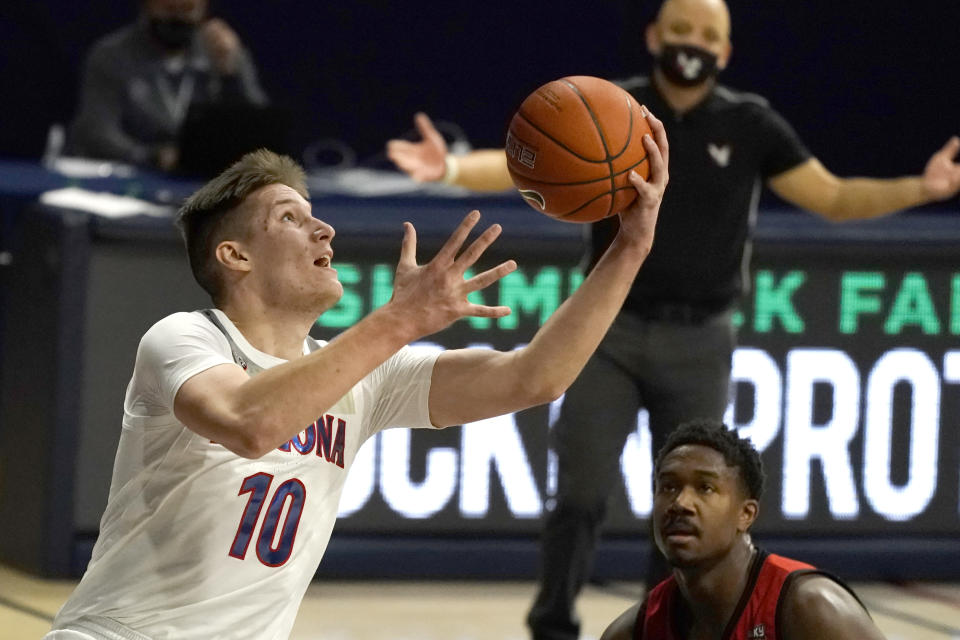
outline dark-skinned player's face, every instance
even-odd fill
[[[655,542],[672,566],[682,568],[709,566],[723,558],[749,528],[757,514],[757,502],[748,497],[738,468],[728,466],[722,455],[714,449],[703,445],[690,444],[677,447],[665,456],[656,477],[653,511]]]

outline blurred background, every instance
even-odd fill
[[[773,477],[764,532],[775,550],[810,558],[854,577],[956,577],[960,462],[957,336],[960,332],[957,199],[863,226],[833,228],[805,214],[792,217],[765,192],[754,263],[758,293],[744,302],[731,423],[757,430]],[[0,545],[0,559],[43,575],[79,575],[86,563],[106,496],[122,398],[139,335],[163,314],[209,304],[191,280],[167,210],[90,217],[51,201],[37,205],[41,192],[74,184],[174,205],[198,183],[148,171],[65,175],[41,164],[52,130],[69,122],[76,111],[81,63],[94,40],[135,20],[140,3],[11,0],[0,7],[0,311],[0,519],[8,533]],[[370,188],[390,174],[404,198],[364,198],[324,191],[324,181],[313,181],[314,210],[354,242],[338,247],[338,266],[348,294],[317,328],[326,338],[388,298],[401,216],[422,225],[427,248],[481,197],[459,191],[422,192],[388,163],[383,151],[387,139],[412,135],[413,112],[423,110],[472,147],[501,147],[509,119],[524,97],[541,84],[568,74],[621,78],[650,70],[642,34],[660,2],[559,3],[554,0],[274,2],[211,0],[210,13],[227,21],[250,52],[271,102],[292,114],[291,150],[314,171],[325,168],[319,149],[341,149],[342,167],[375,170],[359,177]],[[791,122],[812,153],[838,176],[919,174],[930,155],[960,129],[960,3],[949,1],[731,0],[733,57],[720,82],[763,95]],[[472,428],[435,434],[385,433],[354,468],[341,520],[321,572],[337,575],[533,576],[542,496],[550,495],[553,461],[546,452],[546,428],[556,409],[542,407],[498,424],[507,448],[490,451]],[[508,349],[524,341],[579,280],[580,228],[540,217],[511,192],[479,200],[488,220],[510,222],[497,253],[521,257],[518,285],[490,294],[517,308],[518,325],[463,323],[436,341],[446,347],[480,343]],[[642,423],[628,456],[610,527],[615,534],[597,557],[599,575],[640,575],[649,499]],[[854,404],[856,436],[836,444],[849,454],[838,470],[808,451],[796,464],[810,476],[787,478],[781,432],[827,424],[841,400]],[[841,380],[820,378],[790,355],[815,346],[851,359],[858,375],[854,395],[841,397]],[[882,311],[861,319],[854,332],[838,329],[835,310],[847,285],[853,293],[865,272]],[[868,464],[860,410],[885,401],[893,417],[879,448],[880,466]],[[472,457],[476,476],[431,476],[432,455]],[[879,364],[909,373],[886,388],[866,386]],[[784,308],[783,283],[807,283]],[[936,318],[917,306],[917,292],[929,292]],[[805,322],[798,331],[783,320],[791,306]],[[932,412],[914,412],[914,398],[931,399]],[[907,314],[898,321],[886,316],[899,302]],[[806,399],[813,409],[787,405],[787,397]],[[770,355],[770,369],[756,368],[758,354]],[[935,397],[917,391],[932,379]]]
[[[960,350],[960,228],[957,198],[876,222],[836,227],[790,209],[764,191],[756,237],[751,291],[742,306],[728,422],[749,433],[762,451],[771,479],[756,537],[770,550],[809,560],[853,580],[960,580],[960,432]],[[210,0],[210,13],[231,26],[250,53],[270,102],[290,115],[289,151],[308,166],[315,213],[338,229],[337,267],[347,294],[316,326],[316,336],[330,337],[388,298],[402,219],[416,222],[427,252],[474,206],[507,229],[489,259],[518,256],[522,269],[488,295],[516,311],[507,322],[462,322],[430,343],[448,348],[481,344],[508,350],[524,342],[580,280],[581,229],[536,214],[513,192],[484,196],[438,185],[421,187],[395,171],[383,152],[388,138],[413,137],[413,113],[428,112],[459,149],[502,146],[509,119],[522,100],[539,85],[568,74],[623,78],[651,69],[642,34],[661,3],[632,0],[560,3],[555,0],[272,2]],[[0,562],[32,575],[76,579],[86,565],[106,500],[123,396],[140,335],[166,313],[210,305],[192,280],[169,218],[175,205],[199,185],[195,179],[117,165],[54,165],[60,134],[76,113],[82,63],[93,42],[136,19],[139,1],[6,0],[0,14]],[[920,173],[931,154],[960,130],[960,3],[949,0],[731,0],[733,57],[719,82],[764,96],[794,127],[811,152],[836,175],[884,177]],[[347,578],[534,578],[537,534],[557,478],[546,438],[558,404],[491,421],[431,434],[396,429],[376,436],[357,457],[320,575]],[[595,580],[638,579],[646,563],[650,442],[643,415],[623,454],[623,475],[596,562]],[[69,583],[32,617],[45,624],[68,591]],[[135,204],[93,201],[90,192],[143,198]],[[862,303],[849,326],[838,323],[844,300]],[[89,192],[60,200],[43,195],[78,185]],[[29,590],[8,580],[7,599]],[[786,432],[805,447],[785,451]],[[955,619],[958,599],[944,601]]]
[[[460,125],[474,146],[501,146],[512,111],[534,87],[563,75],[586,74],[616,79],[650,69],[641,34],[659,3],[630,0],[606,0],[600,3],[560,3],[543,0],[472,2],[297,2],[283,0],[267,3],[212,0],[211,13],[227,20],[251,52],[269,97],[296,113],[294,142],[302,149],[318,139],[338,139],[354,150],[359,163],[384,164],[383,143],[411,129],[411,116],[417,109]],[[919,171],[931,152],[958,128],[960,51],[957,45],[960,4],[938,0],[897,1],[766,0],[762,2],[731,0],[734,56],[721,81],[733,87],[761,93],[792,123],[814,153],[838,175],[862,174],[888,176]],[[39,159],[50,124],[69,121],[76,106],[78,75],[84,54],[95,39],[133,20],[139,4],[134,0],[117,3],[13,0],[4,4],[0,32],[4,94],[0,115],[0,155]]]

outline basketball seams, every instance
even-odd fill
[[[606,157],[603,162],[611,163],[613,157],[611,154],[605,133],[593,109],[579,88],[567,79],[564,78],[559,81],[568,86],[576,95],[586,109],[599,135]]]
[[[578,97],[590,116],[599,135],[605,153],[607,157],[606,161],[608,167],[611,190],[608,192],[611,197],[606,217],[610,216],[615,200],[614,195],[617,189],[613,165],[614,160],[627,150],[632,137],[633,119],[633,110],[628,97],[625,92],[627,111],[630,117],[627,135],[623,147],[616,156],[612,155],[605,131],[596,115],[592,106],[583,94],[579,87],[567,78],[563,78],[559,81],[568,86]]]
[[[601,164],[610,162],[606,159],[602,160],[595,160],[585,157],[578,153],[534,123],[522,110],[516,114],[532,128],[544,137],[557,145],[572,156],[578,159],[591,164]],[[604,149],[606,152],[606,142],[603,140]]]
[[[630,172],[649,173],[650,157],[637,132],[643,132],[642,109],[623,88],[599,78],[571,76],[544,85],[528,97],[515,113],[508,132],[508,168],[516,188],[534,193],[539,199],[524,198],[535,209],[558,220],[581,223],[605,218],[627,207],[636,194],[627,177]],[[621,143],[614,151],[613,142]],[[511,143],[511,135],[518,138]]]
[[[592,108],[575,86],[571,84],[587,111],[597,130],[606,157],[600,160],[596,160],[586,157],[575,151],[539,126],[524,112],[522,108],[518,110],[517,115],[533,129],[574,157],[587,163],[596,164],[611,163],[621,157],[629,148],[633,133],[634,119],[633,109],[629,99],[629,95],[625,95],[630,120],[627,136],[622,149],[615,154],[611,154],[606,137]]]
[[[520,176],[531,182],[546,186],[576,186],[590,184],[608,180],[610,176],[605,176],[587,180],[572,182],[568,181],[558,182],[547,181],[527,176],[521,172],[515,169],[516,173]],[[633,164],[611,175],[615,178],[621,176],[638,167],[648,160],[648,155],[646,155]]]
[[[564,219],[574,215],[578,213],[604,196],[611,196],[611,204],[608,210],[612,207],[613,202],[618,192],[625,191],[632,189],[632,186],[625,186],[623,187],[618,187],[611,191],[605,191],[585,202],[583,204],[572,211],[560,214],[552,215],[556,219],[565,221]],[[601,219],[605,219],[613,214],[609,213]]]
[[[610,197],[611,203],[608,207],[608,214],[601,219],[611,216],[609,212],[612,206],[614,191],[605,191],[588,200],[572,211],[561,214],[558,214],[551,216],[559,220],[563,220],[576,214],[593,204],[599,199],[605,197]]]

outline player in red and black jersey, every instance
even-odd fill
[[[654,533],[656,544],[673,568],[672,575],[652,589],[645,600],[628,609],[608,627],[600,640],[883,640],[883,636],[856,595],[838,579],[807,564],[760,550],[752,544],[749,530],[758,516],[764,478],[760,456],[752,444],[718,421],[696,421],[683,424],[673,432],[658,455],[655,466]]]

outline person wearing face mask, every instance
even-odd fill
[[[72,155],[108,159],[170,171],[178,166],[177,140],[179,131],[190,106],[197,103],[232,102],[264,106],[268,100],[259,82],[253,61],[237,35],[221,18],[208,18],[208,0],[140,0],[141,12],[136,22],[106,36],[94,44],[86,60],[82,77],[79,109],[69,129],[66,152]]]
[[[960,166],[955,161],[960,142],[956,135],[931,157],[921,175],[889,179],[839,178],[831,173],[809,152],[791,126],[759,96],[732,90],[716,82],[731,56],[729,11],[723,0],[666,0],[644,35],[655,64],[651,76],[638,76],[619,83],[663,121],[671,144],[671,182],[663,200],[656,245],[636,279],[621,312],[591,360],[567,393],[550,437],[558,459],[557,495],[547,511],[541,542],[540,590],[527,620],[534,639],[576,639],[580,626],[574,611],[575,600],[591,572],[594,551],[610,493],[619,476],[619,461],[627,436],[636,429],[638,409],[648,410],[653,452],[661,448],[674,425],[696,418],[721,419],[728,404],[731,362],[736,336],[731,311],[743,290],[752,222],[756,214],[759,189],[763,183],[785,200],[834,221],[869,218],[955,196],[960,188]],[[464,156],[449,156],[443,139],[424,113],[415,117],[422,141],[391,140],[386,151],[397,166],[419,181],[443,181],[483,192],[513,188],[503,149],[481,149]],[[591,224],[588,257],[591,267],[617,231],[614,217]],[[655,585],[667,570],[655,547],[650,556],[647,585]]]

